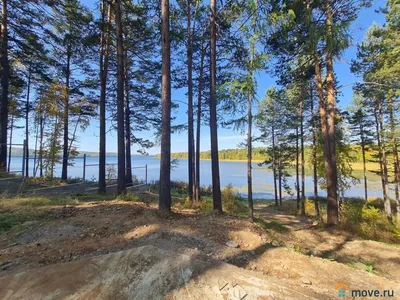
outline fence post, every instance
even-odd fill
[[[145,183],[147,186],[148,179],[147,164],[145,166]]]
[[[26,177],[25,176],[25,172],[26,156],[26,140],[24,140],[23,143],[23,151],[22,166],[22,178]]]
[[[85,182],[86,172],[86,154],[84,154],[83,159],[83,182]]]

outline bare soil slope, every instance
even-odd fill
[[[344,283],[351,289],[395,289],[395,295],[400,296],[400,282],[396,273],[400,268],[398,247],[375,242],[354,240],[340,232],[323,232],[292,216],[284,216],[263,206],[257,208],[258,214],[268,222],[275,220],[285,224],[292,229],[284,232],[266,231],[255,224],[227,216],[216,216],[212,214],[199,214],[192,210],[181,210],[169,215],[161,215],[151,205],[114,201],[110,202],[89,203],[77,206],[53,207],[42,221],[26,223],[0,236],[0,299],[7,299],[80,299],[308,299],[337,299],[336,283]],[[345,260],[354,257],[365,263],[364,255],[376,261],[374,274],[348,264]],[[327,253],[336,255],[339,262],[319,257]]]

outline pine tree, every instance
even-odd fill
[[[216,0],[210,0],[210,15],[211,21],[210,54],[210,126],[211,148],[212,179],[213,201],[213,209],[222,213],[222,205],[220,185],[219,159],[218,154],[218,140],[217,117],[217,101],[216,97],[217,71],[217,54],[216,50],[217,34],[217,28],[216,24],[217,20],[217,15]]]
[[[75,102],[81,98],[84,88],[89,88],[89,82],[83,78],[90,68],[88,58],[88,49],[90,45],[92,29],[92,24],[93,18],[88,9],[81,5],[78,0],[64,0],[53,7],[52,19],[53,31],[51,32],[52,38],[51,46],[52,50],[53,62],[59,76],[62,80],[65,88],[63,120],[63,154],[61,178],[66,181],[68,177],[68,165],[70,161],[70,154],[69,150],[70,146],[70,118]]]
[[[124,54],[123,43],[122,20],[122,7],[121,0],[115,0],[115,14],[116,34],[117,56],[117,123],[118,157],[118,173],[117,194],[121,195],[126,193],[126,178],[125,145],[124,108]]]
[[[165,211],[170,211],[171,207],[171,195],[170,184],[171,180],[170,176],[171,166],[171,64],[170,41],[170,13],[169,0],[161,0],[161,14],[162,26],[161,30],[162,44],[162,104],[161,147],[160,174],[159,206],[159,209]]]
[[[358,94],[355,94],[353,100],[354,104],[354,108],[350,108],[349,111],[354,111],[350,116],[349,122],[351,126],[352,134],[353,138],[352,141],[361,146],[362,159],[363,165],[364,187],[364,192],[365,202],[367,202],[368,198],[367,169],[366,162],[367,162],[366,155],[366,151],[373,145],[374,141],[374,135],[372,130],[373,124],[373,120],[371,120],[371,116],[369,116],[365,108],[366,104],[364,99]]]

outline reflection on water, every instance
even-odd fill
[[[247,162],[238,162],[220,161],[220,168],[221,186],[226,186],[231,183],[242,195],[246,195],[247,191]],[[274,193],[273,186],[273,174],[268,168],[260,167],[255,162],[253,165],[253,194],[254,198],[273,198]],[[159,176],[159,159],[151,156],[142,156],[136,155],[132,157],[132,167],[148,166],[148,181],[158,180]],[[175,181],[187,181],[187,177],[188,167],[187,160],[180,159],[178,165],[171,170],[171,179]],[[211,161],[205,160],[200,163],[201,181],[201,185],[206,186],[211,185]],[[68,176],[73,178],[77,177],[81,178],[83,173],[83,160],[78,158],[74,161],[74,165],[68,168]],[[380,181],[369,181],[369,197],[382,197]],[[363,186],[361,183],[354,186],[344,194],[349,197],[364,197]],[[98,166],[91,166],[86,168],[86,180],[97,180],[98,174]],[[313,180],[311,176],[306,176],[305,182],[306,192],[306,196],[313,196]],[[11,170],[17,171],[22,169],[22,157],[13,157],[11,163]],[[145,179],[145,169],[134,169],[133,174],[140,180]],[[98,157],[87,157],[86,165],[98,164]],[[289,185],[295,192],[295,178],[292,177],[287,179]],[[117,162],[117,157],[107,157],[107,163],[111,164]],[[55,176],[61,176],[61,165],[56,165]],[[30,173],[32,176],[33,164],[33,160],[30,160]],[[390,196],[394,198],[394,191],[390,189]],[[324,195],[326,191],[320,191],[320,195]],[[288,196],[285,192],[283,196]]]

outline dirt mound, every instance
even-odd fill
[[[317,295],[303,287],[299,286],[282,285],[279,281],[255,272],[244,270],[228,264],[203,257],[195,254],[179,255],[151,246],[145,246],[137,248],[113,253],[93,258],[62,264],[57,264],[11,275],[1,278],[0,299],[20,299],[24,298],[35,299],[168,299],[244,299],[315,299]]]
[[[394,299],[400,295],[399,285],[400,247],[372,241],[358,241],[344,232],[318,229],[307,221],[263,207],[255,209],[264,222],[257,224],[225,215],[204,214],[191,210],[175,210],[170,215],[159,214],[156,207],[142,203],[111,201],[86,203],[77,206],[51,207],[46,218],[27,222],[0,235],[0,299],[166,299],[288,299],[292,298],[299,299],[315,298],[320,299],[335,299],[338,294],[336,284],[344,284],[350,289],[381,290],[394,290]]]

